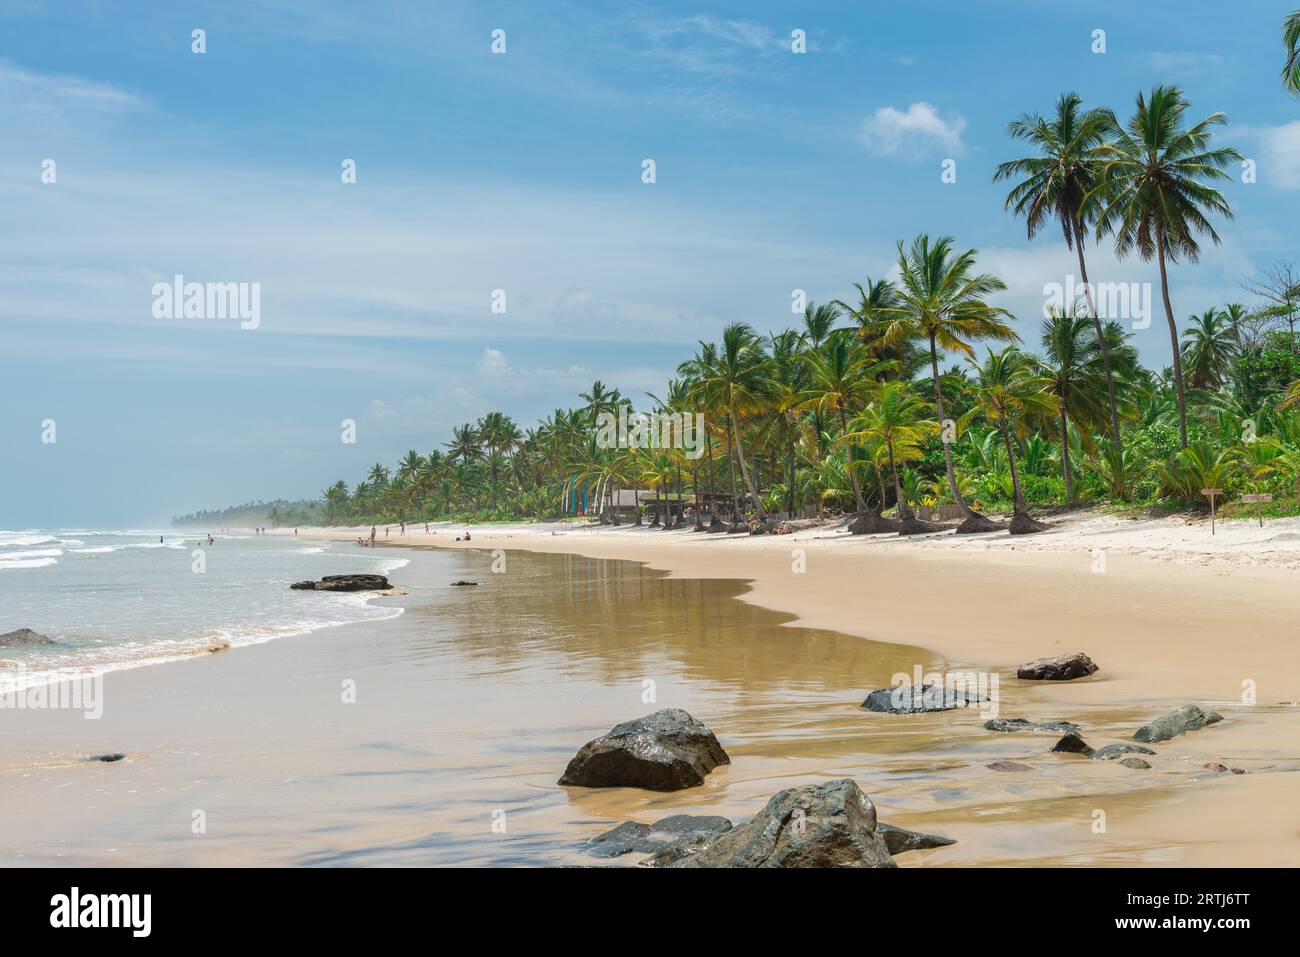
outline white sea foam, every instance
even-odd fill
[[[114,546],[98,546],[96,547],[76,548],[70,549],[70,553],[83,554],[101,554],[110,553],[120,550]]]
[[[25,559],[0,561],[0,570],[4,570],[45,567],[58,564],[57,558],[51,558]]]

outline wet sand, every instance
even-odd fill
[[[917,557],[807,553],[807,573],[792,574],[789,542],[629,531],[626,537],[475,529],[472,546],[412,551],[413,562],[393,576],[410,594],[381,600],[407,608],[401,617],[108,676],[104,719],[90,722],[71,712],[0,712],[0,862],[11,864],[547,865],[597,862],[581,852],[582,841],[625,819],[651,821],[671,813],[710,813],[743,820],[782,787],[851,775],[874,800],[884,821],[952,836],[958,845],[901,856],[900,865],[1289,865],[1300,856],[1299,712],[1292,705],[1298,670],[1287,628],[1288,604],[1279,588],[1112,564],[1104,577],[1066,564]],[[1024,658],[1080,647],[1104,669],[1092,679],[1063,685],[1020,682],[1002,673],[999,705],[1002,716],[1075,720],[1093,747],[1128,738],[1140,723],[1189,699],[1224,712],[1224,723],[1156,746],[1148,772],[1049,752],[1055,736],[988,733],[978,710],[908,717],[870,714],[857,707],[867,691],[913,669],[1004,668]],[[702,787],[672,794],[562,788],[554,782],[577,747],[620,721],[669,706],[686,708],[713,728],[733,759]],[[1240,704],[1243,675],[1257,676],[1259,706]],[[80,757],[108,750],[130,754],[115,764],[85,764]],[[1000,758],[1023,762],[1033,771],[1001,774],[985,766]],[[1218,775],[1200,766],[1213,761],[1248,769],[1245,775]],[[503,574],[491,571],[494,547],[553,552],[506,551]],[[671,568],[574,553],[605,551]],[[341,701],[347,680],[356,682],[356,704]],[[477,588],[449,588],[460,577],[481,582]],[[197,810],[207,830],[194,834]]]

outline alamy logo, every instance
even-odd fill
[[[20,662],[6,670],[5,675],[8,690],[0,691],[0,710],[82,710],[84,719],[100,719],[103,714],[103,674],[92,676],[26,686],[26,666]]]
[[[687,459],[698,459],[703,453],[705,423],[703,413],[649,413],[629,412],[628,406],[622,406],[617,416],[609,412],[598,413],[596,443],[599,448],[663,449],[674,448],[685,449]]]
[[[69,894],[58,894],[51,898],[50,926],[56,928],[130,928],[136,938],[148,937],[151,932],[151,894],[81,894],[78,887],[73,886]]]
[[[1054,282],[1045,284],[1042,293],[1044,297],[1043,318],[1051,318],[1054,309],[1058,314],[1067,314],[1077,306],[1091,304],[1100,319],[1127,321],[1133,330],[1144,330],[1152,324],[1152,284],[1135,282],[1125,283],[1088,283],[1076,282],[1075,277],[1069,273],[1064,284]]]
[[[183,275],[176,274],[171,283],[159,282],[152,286],[153,303],[152,314],[157,319],[239,319],[241,329],[257,329],[260,324],[260,282],[236,282],[186,282]]]

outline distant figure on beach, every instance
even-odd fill
[[[295,538],[296,537],[298,536],[298,528],[295,528],[294,531]]]
[[[471,540],[471,536],[469,532],[467,530],[464,535],[464,541],[466,541],[467,542]]]
[[[165,541],[164,540],[163,536],[160,535],[159,543],[161,544]]]
[[[370,544],[373,546],[376,536],[376,528],[372,525],[370,532]]]
[[[405,536],[405,524],[403,520],[400,524],[400,535]]]
[[[425,523],[425,534],[429,534],[429,528],[428,523]]]
[[[210,546],[214,544],[214,540],[211,534],[209,532],[207,535],[207,544]]]

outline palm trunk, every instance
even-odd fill
[[[734,443],[737,457],[739,461],[742,477],[753,500],[757,519],[760,523],[765,522],[766,518],[755,484],[750,474],[744,454],[734,407],[731,411],[731,423]]]
[[[706,444],[706,453],[708,457],[709,475],[709,502],[710,520],[709,527],[714,528],[720,525],[720,519],[717,513],[717,506],[718,502],[716,489],[715,472],[715,464],[712,452],[711,438],[706,428],[705,434]]]
[[[1028,515],[1027,505],[1022,492],[1013,448],[1008,432],[1001,423],[998,423],[998,430],[1004,442],[1008,456],[1013,486],[1014,510],[1017,515]]]
[[[1179,419],[1181,448],[1186,449],[1188,445],[1184,388],[1177,328],[1169,295],[1163,234],[1161,230],[1157,228],[1156,237],[1162,296],[1171,338],[1173,364]]]
[[[900,521],[910,520],[915,517],[907,502],[902,490],[892,448],[892,441],[887,441],[887,445],[890,467],[893,478],[898,506],[898,517]]]
[[[967,517],[957,532],[977,532],[994,530],[998,527],[983,516],[975,512],[965,501],[958,489],[952,460],[951,443],[944,440],[943,445],[947,481],[954,501]],[[937,410],[941,426],[947,421],[945,406],[941,390],[935,337],[932,332],[929,337],[929,345],[933,386]]]
[[[633,482],[634,500],[633,498],[634,521],[634,525],[639,526],[643,526],[643,522],[639,506],[639,479],[634,478]]]
[[[740,508],[735,472],[735,464],[736,458],[733,445],[733,432],[730,415],[728,415],[726,424],[727,428],[728,452],[729,466],[732,495],[733,512],[730,520],[734,526],[739,520]]]
[[[853,452],[852,443],[845,442],[847,468],[849,472],[855,500],[856,511],[860,514],[866,511],[866,507],[861,488],[861,484],[856,472],[853,468]],[[846,413],[841,405],[838,409],[842,435],[847,435],[847,424]]]
[[[1109,408],[1111,415],[1113,439],[1118,452],[1122,455],[1122,442],[1116,395],[1108,342],[1103,325],[1095,305],[1087,274],[1084,251],[1084,234],[1082,223],[1076,218],[1074,227],[1076,250],[1088,308],[1092,317],[1102,356],[1108,391]]]
[[[1075,498],[1073,478],[1069,454],[1066,405],[1063,403],[1060,415],[1060,429],[1062,449],[1062,462],[1063,476],[1069,501],[1073,502]]]

